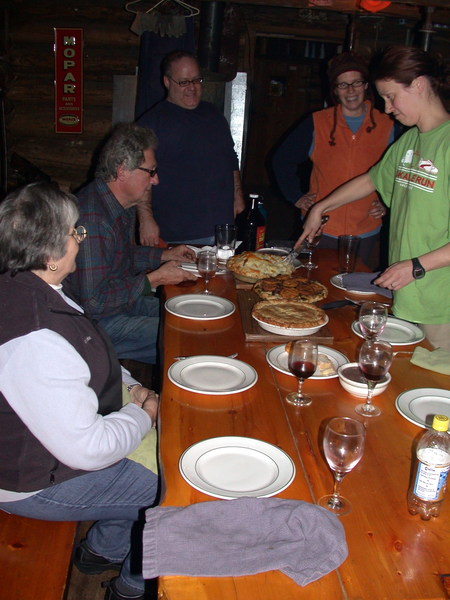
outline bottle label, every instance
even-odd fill
[[[264,247],[265,233],[266,226],[258,226],[256,229],[256,239],[255,250],[257,250]]]
[[[414,485],[414,494],[423,500],[438,501],[442,500],[445,492],[447,478],[450,468],[449,462],[450,456],[442,450],[430,448],[424,448],[418,452],[418,464],[416,477]],[[434,466],[436,465],[446,465],[444,466]]]

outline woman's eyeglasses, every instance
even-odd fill
[[[198,85],[202,84],[203,80],[204,79],[200,77],[189,80],[185,80],[177,81],[172,78],[172,77],[168,76],[168,78],[178,85],[183,88],[188,86],[192,84],[193,85]]]
[[[85,227],[81,225],[73,229],[72,232],[68,235],[71,235],[79,244],[85,240],[87,236],[87,231]]]
[[[350,83],[344,82],[337,83],[335,87],[342,90],[347,89],[350,85],[354,88],[358,88],[367,83],[363,80],[356,80]]]
[[[146,168],[142,167],[137,167],[137,169],[145,172],[148,173],[151,178],[153,178],[157,173],[157,168],[151,169]]]

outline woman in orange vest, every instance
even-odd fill
[[[272,165],[274,174],[280,189],[286,199],[297,206],[305,215],[313,203],[320,201],[343,183],[366,171],[379,160],[387,147],[394,139],[394,123],[390,118],[376,109],[369,98],[368,65],[359,55],[348,52],[335,56],[328,64],[328,79],[334,102],[333,106],[309,115],[286,137],[274,153]],[[377,257],[372,256],[381,231],[382,219],[386,211],[375,192],[359,201],[335,210],[324,228],[320,247],[337,248],[338,236],[350,234],[360,236],[359,254],[364,262],[373,267],[378,267]],[[308,194],[302,194],[297,172],[299,165],[309,157],[313,163]]]

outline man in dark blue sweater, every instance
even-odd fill
[[[190,53],[178,51],[168,54],[163,63],[163,79],[167,92],[167,98],[145,113],[138,120],[138,125],[153,129],[159,138],[158,161],[159,186],[150,191],[149,205],[139,207],[140,231],[141,243],[148,245],[157,245],[160,237],[166,242],[203,244],[214,243],[214,225],[222,223],[233,223],[235,215],[243,211],[245,204],[242,191],[238,163],[228,123],[218,109],[210,103],[202,101],[202,79],[198,62]]]

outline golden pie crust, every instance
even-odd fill
[[[326,315],[324,311],[313,304],[282,300],[274,301],[263,300],[254,305],[252,311],[252,316],[258,320],[268,324],[284,328],[308,328],[317,327],[325,324],[326,320]]]
[[[288,275],[279,275],[275,277],[261,279],[254,284],[253,289],[259,296],[265,300],[295,300],[300,302],[315,303],[327,297],[328,291],[324,285],[316,281],[298,277],[292,277]]]
[[[240,254],[230,258],[227,262],[227,269],[231,271],[237,275],[246,277],[250,279],[256,280],[267,277],[273,277],[280,274],[290,275],[294,270],[294,266],[287,262],[283,261],[283,257],[264,253],[246,251]]]

